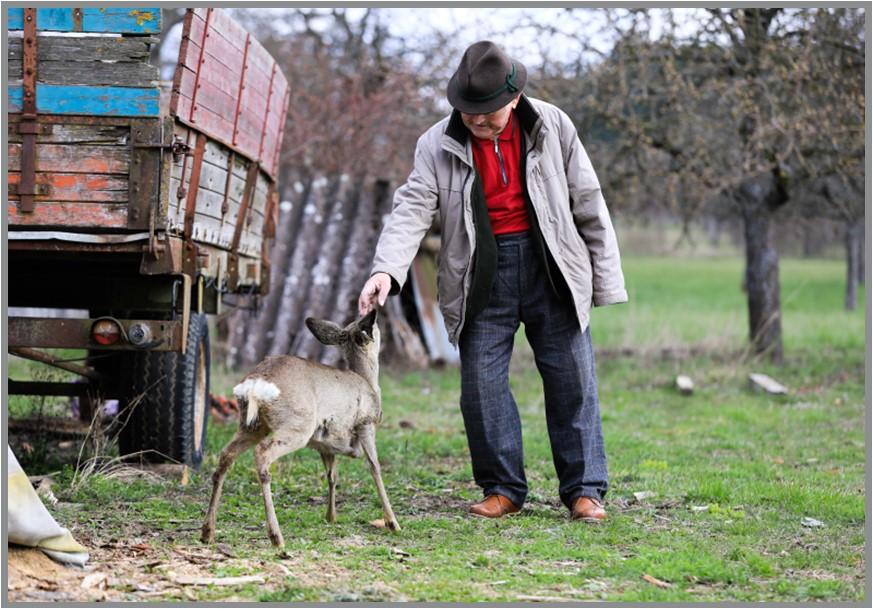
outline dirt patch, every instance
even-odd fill
[[[91,550],[91,559],[85,568],[63,567],[36,549],[11,547],[8,556],[9,578],[8,595],[11,602],[84,602],[107,601],[199,600],[203,590],[209,589],[213,598],[217,589],[227,589],[230,595],[222,595],[222,601],[235,599],[233,591],[248,584],[256,584],[262,593],[278,589],[291,581],[297,586],[331,589],[351,587],[354,580],[350,572],[328,561],[319,560],[317,552],[304,553],[280,559],[237,559],[232,550],[219,543],[216,548],[199,546],[178,546],[155,548],[145,542],[131,543],[109,543]],[[387,590],[376,596],[395,596]],[[252,600],[249,595],[238,600]]]
[[[9,546],[7,555],[8,577],[8,595],[10,601],[67,601],[80,600],[74,593],[85,573],[82,569],[72,567],[67,568],[55,562],[38,549]]]

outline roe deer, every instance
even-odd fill
[[[214,540],[216,513],[226,472],[241,453],[256,444],[254,455],[264,501],[269,538],[276,547],[285,547],[272,502],[270,465],[280,457],[308,445],[319,452],[325,467],[328,483],[328,505],[326,517],[329,522],[335,522],[336,455],[366,456],[380,498],[387,527],[396,531],[400,528],[393,512],[382,481],[375,440],[375,429],[381,418],[381,396],[378,380],[378,360],[380,337],[375,310],[343,328],[332,322],[307,318],[306,325],[321,343],[342,348],[350,370],[342,370],[292,356],[267,357],[233,389],[240,406],[240,426],[232,440],[222,449],[217,470],[213,476],[213,492],[202,528],[201,539],[206,543]]]

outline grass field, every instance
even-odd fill
[[[93,550],[97,568],[117,569],[103,597],[144,601],[138,581],[152,587],[147,599],[311,601],[529,601],[533,600],[861,602],[865,596],[865,486],[864,303],[853,313],[842,310],[844,266],[836,261],[783,260],[781,272],[786,364],[778,368],[745,358],[747,327],[739,259],[627,258],[624,263],[631,303],[594,311],[592,327],[596,347],[605,439],[610,468],[609,520],[601,525],[574,524],[559,501],[544,419],[541,384],[522,336],[512,363],[512,385],[521,412],[530,496],[523,512],[496,522],[468,517],[465,507],[481,495],[473,480],[458,403],[458,371],[452,368],[416,373],[382,370],[384,420],[378,439],[384,479],[403,530],[396,535],[368,524],[382,514],[364,462],[340,460],[337,524],[324,522],[326,486],[318,454],[303,450],[276,463],[272,485],[278,516],[289,554],[278,558],[266,538],[260,494],[250,453],[239,460],[226,481],[215,546],[201,546],[197,539],[218,451],[234,432],[231,425],[213,425],[209,434],[209,457],[186,486],[175,480],[124,481],[94,477],[72,489],[70,469],[56,476],[57,518]],[[185,568],[214,577],[262,575],[267,582],[228,586],[183,586],[173,576]],[[790,395],[773,397],[749,391],[747,378],[750,371],[766,372],[789,387]],[[693,376],[697,387],[693,396],[681,396],[672,386],[678,372]],[[239,375],[216,370],[212,390],[227,394]],[[136,546],[142,560],[118,571],[118,562]]]

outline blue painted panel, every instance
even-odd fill
[[[83,8],[83,31],[94,32],[147,34],[160,32],[161,24],[161,10],[157,8]]]
[[[161,24],[161,12],[159,8],[148,8],[117,7],[113,8],[82,8],[82,32],[105,33],[148,34],[160,32]],[[37,8],[37,29],[43,31],[59,31],[66,32],[73,31],[73,8]],[[23,8],[9,8],[7,12],[7,29],[12,30],[23,30]]]
[[[6,21],[7,25],[7,30],[23,30],[23,8],[8,8]]]
[[[23,88],[19,86],[16,87],[10,86],[7,88],[8,94],[8,100],[9,104],[8,108],[9,112],[21,112],[23,101]]]
[[[51,114],[68,114],[114,116],[159,116],[159,88],[98,87],[49,85],[37,84],[37,112]],[[9,112],[21,112],[23,92],[20,86],[8,86]]]
[[[66,31],[72,31],[73,27],[72,10],[64,8],[37,8],[37,26],[38,30]],[[23,29],[23,8],[9,8],[7,14],[7,28],[10,30],[19,30]]]

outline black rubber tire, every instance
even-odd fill
[[[203,458],[209,412],[209,379],[210,357],[208,325],[206,315],[190,314],[186,352],[135,352],[131,354],[130,368],[126,373],[128,386],[126,405],[119,414],[123,425],[119,433],[119,450],[122,455],[135,455],[136,459],[149,462],[180,462],[198,468]]]

